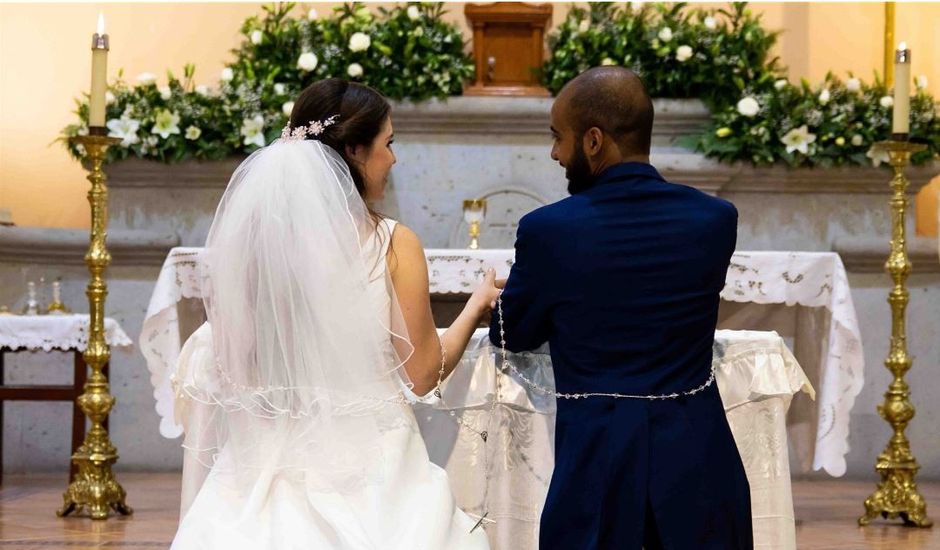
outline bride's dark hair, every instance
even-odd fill
[[[295,103],[290,116],[290,128],[305,126],[314,121],[323,121],[332,116],[339,115],[335,123],[329,126],[318,136],[307,138],[317,140],[333,148],[344,160],[349,167],[352,178],[360,196],[365,197],[365,182],[362,172],[348,157],[346,148],[360,146],[370,147],[389,115],[391,108],[387,100],[378,92],[367,86],[337,78],[331,78],[315,82],[302,91]]]
[[[324,121],[333,115],[338,115],[336,122],[328,126],[317,136],[308,137],[331,147],[341,156],[347,165],[356,188],[361,197],[365,199],[365,182],[363,172],[348,157],[346,148],[360,146],[371,147],[390,114],[391,106],[379,92],[367,86],[337,78],[331,78],[315,82],[302,91],[295,103],[290,116],[289,124],[292,129],[305,126],[314,121]],[[366,203],[369,214],[376,226],[383,216]],[[375,231],[375,237],[381,244],[385,237],[380,231]]]

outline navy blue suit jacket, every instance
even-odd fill
[[[525,215],[518,226],[515,261],[502,296],[506,347],[512,351],[530,350],[549,342],[557,391],[564,393],[613,392],[644,395],[682,392],[701,385],[709,378],[719,301],[736,238],[737,212],[732,204],[689,187],[666,182],[650,164],[630,162],[606,168],[590,189]],[[691,397],[665,401],[599,398],[558,401],[555,444],[556,466],[542,518],[541,549],[751,548],[749,487],[714,383],[708,390]],[[500,344],[498,318],[494,315],[489,338]]]

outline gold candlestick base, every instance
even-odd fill
[[[879,515],[889,519],[901,518],[906,526],[931,527],[932,521],[927,517],[925,501],[918,491],[914,478],[919,468],[904,432],[916,412],[910,400],[910,389],[903,376],[912,367],[912,358],[907,354],[906,339],[905,313],[910,294],[904,285],[912,267],[907,254],[905,230],[905,216],[907,204],[906,191],[909,183],[902,171],[913,153],[923,150],[926,146],[902,141],[887,141],[876,144],[888,152],[894,172],[890,185],[893,192],[890,201],[892,224],[891,252],[885,267],[895,284],[888,297],[892,312],[892,331],[889,354],[884,364],[894,377],[885,396],[884,404],[878,406],[878,412],[891,426],[894,432],[885,449],[879,456],[875,468],[881,479],[874,493],[864,502],[865,514],[857,520],[860,526],[866,525]]]
[[[86,292],[89,299],[90,317],[88,344],[83,356],[91,371],[84,388],[84,392],[77,400],[79,407],[90,420],[92,425],[79,449],[72,456],[72,461],[78,468],[78,474],[63,495],[63,507],[56,512],[61,517],[74,512],[78,515],[87,505],[91,519],[107,519],[110,508],[123,515],[130,515],[134,511],[125,503],[126,493],[114,477],[111,466],[118,460],[117,452],[103,424],[116,400],[109,392],[109,383],[102,370],[110,358],[110,349],[104,338],[104,305],[108,290],[102,274],[112,259],[106,247],[107,210],[108,194],[105,175],[102,168],[105,153],[108,147],[120,143],[119,139],[106,137],[104,128],[92,128],[88,135],[73,138],[85,148],[90,164],[88,178],[92,185],[88,195],[92,218],[89,249],[85,257],[91,276]]]

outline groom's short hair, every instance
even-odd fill
[[[587,70],[568,83],[559,95],[567,96],[572,126],[580,136],[592,127],[597,127],[614,139],[623,154],[649,154],[654,114],[653,104],[640,77],[631,70],[617,66],[603,66]]]

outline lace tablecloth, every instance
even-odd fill
[[[50,351],[54,349],[84,351],[87,346],[89,327],[89,316],[85,314],[71,314],[67,315],[37,315],[33,316],[17,315],[0,315],[0,348],[37,350]],[[110,346],[131,346],[132,341],[114,318],[105,318],[105,339]]]
[[[848,442],[850,410],[863,385],[864,359],[859,329],[845,269],[836,253],[794,252],[737,252],[733,257],[722,296],[726,301],[757,305],[800,306],[817,311],[819,315],[797,319],[803,342],[796,340],[797,357],[818,390],[818,398],[815,404],[803,399],[794,404],[794,412],[806,417],[801,431],[789,432],[796,452],[807,468],[822,469],[835,476],[844,475]],[[181,319],[178,304],[183,298],[201,298],[199,260],[200,248],[181,248],[171,250],[162,269],[144,321],[140,344],[151,374],[157,411],[161,418],[160,433],[172,439],[182,434],[173,417],[173,395],[168,378],[181,348],[181,324],[195,329],[202,321]],[[513,250],[432,250],[427,250],[431,293],[464,293],[473,289],[486,267],[496,267],[498,278],[507,276],[513,260]],[[727,328],[765,328],[752,317],[738,315],[736,323],[731,323]]]
[[[496,522],[486,527],[493,549],[520,550],[537,548],[539,519],[553,469],[554,399],[528,390],[514,375],[496,371],[493,353],[479,353],[488,349],[485,330],[477,330],[461,363],[443,386],[444,402],[456,409],[468,425],[489,432],[486,444],[474,433],[458,428],[447,409],[417,403],[414,409],[432,460],[447,470],[459,506],[472,514],[482,515],[486,489],[488,517]],[[796,549],[794,518],[787,444],[786,415],[792,396],[801,390],[814,397],[814,389],[781,338],[774,332],[720,330],[716,332],[717,381],[731,429],[746,469],[751,491],[755,548],[782,550]],[[532,373],[526,373],[552,384],[552,373]],[[491,407],[499,385],[500,403]],[[484,465],[489,460],[489,479]]]

